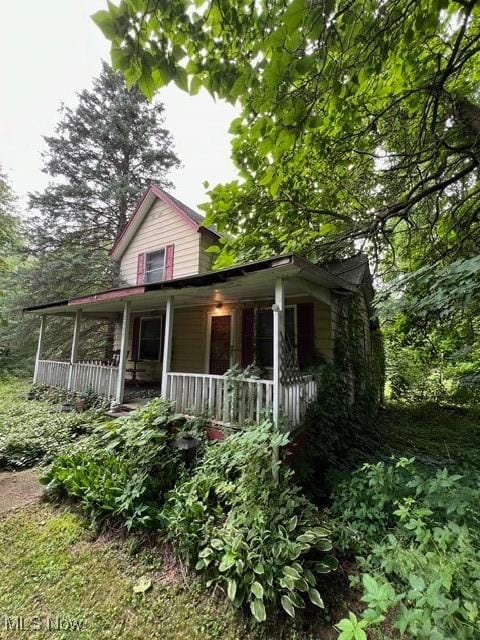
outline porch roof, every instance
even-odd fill
[[[93,317],[114,317],[122,311],[124,300],[130,300],[132,312],[156,309],[163,306],[169,296],[175,296],[175,306],[190,306],[223,303],[245,302],[273,298],[273,284],[276,278],[281,276],[285,281],[285,296],[312,295],[326,303],[330,304],[330,290],[354,291],[358,288],[347,280],[338,275],[332,273],[324,266],[315,264],[294,254],[288,254],[238,265],[224,269],[153,283],[147,283],[102,291],[84,296],[25,307],[23,312],[33,312],[43,315],[73,315],[79,310]]]

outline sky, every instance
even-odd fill
[[[91,86],[91,81],[100,71],[102,58],[109,61],[109,43],[91,20],[91,14],[106,7],[106,0],[0,0],[0,163],[9,176],[13,189],[19,197],[21,206],[25,205],[27,192],[43,189],[49,179],[42,171],[41,151],[45,149],[43,136],[52,134],[58,119],[58,110],[62,102],[70,106],[76,106],[76,93]],[[212,186],[236,177],[230,155],[229,123],[237,114],[236,109],[228,103],[213,100],[210,95],[204,92],[192,97],[172,84],[160,90],[158,96],[165,106],[166,127],[172,132],[176,152],[184,166],[171,173],[175,196],[194,208],[207,200],[203,183],[206,179]]]

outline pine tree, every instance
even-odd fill
[[[107,252],[126,221],[143,190],[153,181],[168,187],[167,173],[180,164],[172,148],[172,138],[164,126],[163,105],[157,101],[149,103],[137,89],[128,90],[122,77],[104,63],[100,76],[94,80],[92,89],[82,91],[76,109],[62,106],[61,118],[53,136],[44,137],[48,148],[43,155],[44,163],[43,171],[53,178],[43,192],[30,194],[30,207],[34,213],[28,225],[30,248],[38,257],[42,270],[55,271],[56,261],[61,270],[56,279],[60,281],[53,288],[48,281],[38,295],[73,295],[96,287],[114,285],[115,273],[107,258]],[[68,262],[74,265],[73,278],[68,277]]]
[[[103,64],[102,73],[94,80],[92,88],[79,93],[77,108],[62,106],[60,120],[53,135],[45,138],[46,148],[43,170],[52,179],[44,191],[28,194],[31,214],[25,225],[27,249],[9,278],[3,309],[8,321],[0,330],[0,340],[6,343],[18,362],[34,355],[38,318],[31,314],[21,315],[21,307],[62,299],[120,285],[118,271],[107,253],[145,188],[152,182],[168,188],[168,171],[180,164],[172,148],[171,136],[164,126],[164,106],[158,101],[148,102],[137,89],[128,90],[122,75],[114,73],[107,64]],[[112,345],[112,326],[85,320],[82,324],[81,357],[110,358]],[[51,319],[47,322],[46,356],[68,358],[72,328],[68,321]]]

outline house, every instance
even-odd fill
[[[202,225],[203,217],[157,186],[150,186],[111,250],[111,257],[119,262],[123,287],[61,301],[51,302],[24,309],[41,315],[41,323],[33,382],[78,392],[89,389],[119,405],[123,402],[125,384],[150,384],[158,386],[159,393],[173,401],[178,411],[185,414],[205,416],[220,424],[239,425],[246,419],[260,420],[267,413],[276,421],[290,429],[300,425],[308,403],[317,396],[317,382],[308,370],[321,358],[329,362],[333,357],[343,299],[356,296],[359,301],[358,312],[362,328],[360,339],[366,358],[371,350],[371,333],[376,329],[369,320],[372,288],[367,258],[361,255],[330,264],[315,264],[294,254],[276,256],[219,270],[212,270],[212,253],[207,250],[220,240],[215,228]],[[78,362],[76,357],[82,318],[103,318],[115,321],[115,347],[119,357],[113,362]],[[52,315],[73,319],[71,361],[54,361],[42,359],[46,320]],[[260,372],[260,376],[247,372],[237,376],[227,373],[235,365],[243,370],[253,363]]]

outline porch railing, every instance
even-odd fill
[[[205,415],[217,422],[235,425],[240,424],[247,420],[261,420],[264,414],[272,410],[273,400],[273,382],[268,380],[246,379],[241,381],[229,379],[220,375],[168,372],[167,395],[174,402],[176,410],[180,413],[189,414],[198,416]]]
[[[62,361],[38,360],[37,384],[78,392],[84,392],[90,390],[99,396],[114,399],[118,375],[118,367],[96,361],[71,363]]]
[[[220,375],[168,372],[167,395],[174,403],[177,412],[198,416],[204,415],[216,422],[234,426],[241,425],[246,421],[259,421],[264,417],[270,415],[273,409],[273,380],[253,379],[230,379]],[[300,425],[309,403],[316,397],[317,389],[314,379],[306,375],[302,381],[283,388],[283,402],[281,408],[285,421],[290,429]]]

